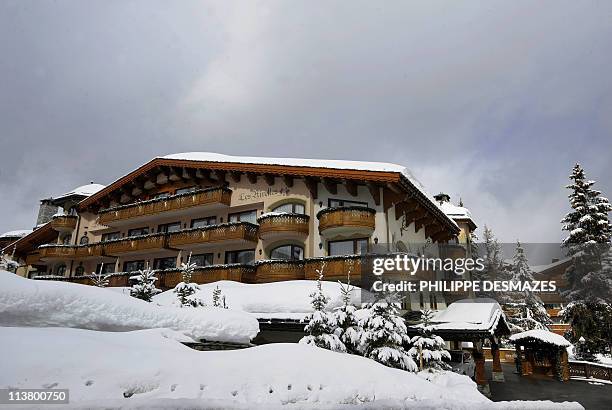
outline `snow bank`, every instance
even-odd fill
[[[248,312],[261,319],[275,318],[282,319],[302,319],[313,310],[310,295],[316,288],[316,281],[308,280],[297,280],[259,284],[248,284],[232,281],[221,281],[200,285],[200,290],[196,295],[208,305],[212,304],[212,292],[218,285],[226,299],[226,302],[231,310],[237,310]],[[340,284],[336,282],[327,282],[322,282],[323,292],[331,298],[326,309],[331,310],[342,305]],[[153,297],[153,302],[163,306],[172,306],[176,301],[176,296],[171,289]],[[361,302],[361,289],[355,288],[352,297],[352,302],[358,306]]]
[[[0,271],[0,326],[34,326],[41,327],[54,326],[113,331],[124,331],[155,328],[168,328],[176,330],[196,339],[242,343],[249,342],[260,331],[256,318],[246,313],[215,308],[190,309],[167,306],[162,307],[119,293],[91,286],[61,282],[29,280],[4,271]]]
[[[535,403],[507,406],[503,403],[493,403],[477,392],[475,384],[467,377],[453,374],[441,374],[430,382],[416,374],[386,367],[368,359],[297,344],[274,344],[234,351],[201,352],[189,349],[175,341],[176,333],[161,329],[118,333],[59,328],[0,328],[0,353],[3,366],[10,372],[0,372],[0,388],[53,387],[70,389],[70,407],[85,408],[184,408],[278,408],[293,404],[290,408],[340,408],[357,405],[361,408],[416,408],[437,409],[544,408]]]

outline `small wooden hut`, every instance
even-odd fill
[[[510,341],[515,345],[516,353],[516,360],[517,372],[523,376],[535,374],[541,374],[555,377],[558,381],[567,381],[570,377],[567,348],[572,344],[564,338],[564,337],[546,330],[541,330],[537,329],[515,334],[510,337]]]

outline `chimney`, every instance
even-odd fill
[[[37,219],[36,226],[44,224],[50,221],[54,215],[58,212],[58,207],[52,204],[52,199],[44,199],[40,201],[40,205]]]
[[[444,202],[450,202],[450,196],[447,194],[441,192],[441,193],[438,194],[434,196],[434,199],[440,203],[441,204]]]

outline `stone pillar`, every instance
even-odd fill
[[[501,367],[500,354],[499,346],[494,339],[492,341],[491,346],[492,360],[493,358],[492,367],[492,380],[496,382],[505,382],[502,366]]]

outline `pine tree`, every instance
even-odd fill
[[[347,276],[347,284],[345,285],[339,281],[342,302],[343,302],[342,306],[337,308],[334,313],[334,318],[337,326],[335,333],[346,347],[347,353],[356,354],[360,354],[360,341],[363,330],[359,325],[359,322],[355,315],[356,307],[351,302],[351,296],[354,289],[350,284],[350,270]]]
[[[330,299],[322,292],[323,267],[321,270],[317,270],[319,275],[317,282],[316,291],[310,294],[313,312],[305,318],[308,322],[304,330],[309,335],[304,337],[298,342],[301,344],[314,345],[326,349],[341,352],[346,352],[346,347],[340,339],[335,333],[335,329],[336,325],[332,314],[324,310]]]
[[[181,264],[182,282],[175,287],[174,292],[176,293],[181,307],[195,307],[204,306],[204,303],[197,297],[197,293],[200,289],[197,284],[191,282],[192,276],[197,266],[195,263],[191,263],[191,254],[190,252],[187,262]]]
[[[99,273],[94,272],[90,275],[90,279],[93,285],[97,287],[105,288],[109,285],[110,281],[111,274],[104,274],[103,271],[104,264],[102,262]]]
[[[420,370],[428,369],[437,370],[449,370],[450,366],[442,360],[446,359],[451,360],[450,354],[446,349],[445,341],[440,337],[433,334],[433,327],[431,323],[434,313],[429,308],[421,311],[422,326],[419,330],[420,335],[414,336],[411,340],[412,347],[408,352],[419,365]]]
[[[226,304],[226,300],[224,295],[222,295],[222,292],[218,285],[217,285],[215,289],[213,289],[213,293],[212,298],[214,307],[218,307],[226,309],[228,309],[228,307]]]
[[[410,343],[410,338],[407,334],[407,329],[403,319],[398,314],[398,304],[389,297],[373,303],[368,309],[370,314],[362,321],[363,332],[361,340],[364,356],[374,360],[389,367],[403,369],[409,371],[417,371],[417,367],[413,359],[406,351],[404,347]]]
[[[130,295],[136,298],[151,302],[153,296],[161,292],[161,290],[155,287],[155,282],[157,281],[157,277],[155,277],[155,271],[147,267],[146,268],[138,271],[138,275],[130,277],[137,282],[130,288]]]
[[[539,296],[529,289],[525,289],[524,292],[516,292],[509,294],[506,306],[509,313],[508,320],[514,333],[536,329],[548,329],[548,325],[552,322]],[[518,240],[511,268],[511,281],[520,283],[527,282],[531,283],[535,281],[532,271],[528,264],[528,261],[521,244]]]

